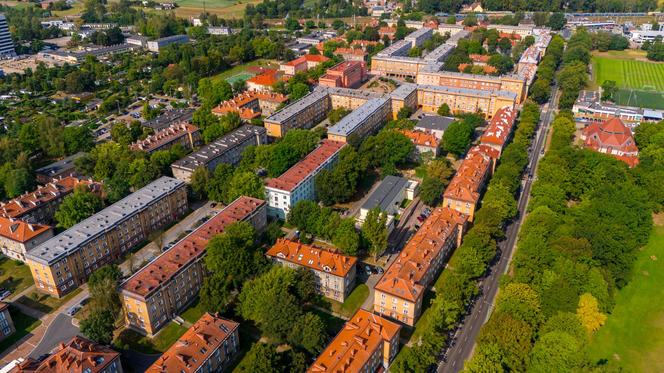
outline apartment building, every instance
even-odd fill
[[[329,58],[322,55],[317,55],[305,54],[305,55],[280,65],[280,70],[287,76],[292,76],[299,72],[304,72],[310,69],[317,67],[321,63],[329,61]]]
[[[102,184],[88,179],[81,179],[70,176],[55,179],[31,192],[19,196],[7,202],[0,202],[0,217],[19,219],[32,224],[48,224],[52,222],[55,212],[62,201],[66,196],[73,192],[76,187],[84,187],[93,192],[100,194],[102,191]]]
[[[326,74],[319,78],[319,85],[330,87],[336,87],[349,88],[360,85],[366,78],[366,64],[362,61],[344,61],[328,69]]]
[[[175,123],[168,127],[130,145],[130,149],[137,151],[143,151],[150,154],[160,150],[166,150],[178,144],[188,150],[192,150],[202,142],[199,128],[189,123]]]
[[[308,129],[317,124],[325,118],[330,110],[331,104],[328,93],[326,89],[317,87],[310,93],[299,100],[287,106],[265,119],[264,124],[268,136],[277,138],[285,136],[287,131],[294,128],[299,128]]]
[[[431,285],[454,249],[459,245],[466,225],[466,215],[452,209],[444,207],[434,209],[431,214],[404,247],[398,257],[385,272],[374,288],[374,313],[413,326],[421,314],[422,303],[425,290]]]
[[[358,61],[362,62],[366,61],[367,56],[367,52],[360,48],[337,48],[334,52],[335,55],[339,55],[346,61]]]
[[[422,59],[415,57],[410,57],[398,55],[389,55],[385,56],[379,53],[371,59],[371,73],[375,75],[402,78],[414,78],[430,63]]]
[[[361,139],[378,131],[392,115],[391,100],[387,97],[369,99],[365,104],[354,110],[343,118],[336,124],[327,129],[328,139],[345,143],[351,135]]]
[[[11,315],[9,311],[9,304],[2,302],[0,302],[0,341],[3,340],[16,331]]]
[[[516,26],[508,25],[496,24],[492,24],[485,27],[488,29],[496,29],[499,33],[508,34],[513,34],[518,35],[523,38],[527,36],[532,35],[534,31],[534,27],[532,26],[520,25]]]
[[[262,200],[243,196],[235,200],[216,215],[167,250],[120,285],[120,289],[126,324],[132,329],[149,336],[153,335],[177,315],[197,296],[206,273],[203,261],[207,244],[215,235],[223,233],[227,226],[238,221],[248,222],[258,231],[262,231],[267,223],[266,203]]]
[[[505,75],[498,77],[486,75],[478,75],[445,71],[420,71],[417,75],[417,84],[421,85],[440,86],[455,88],[460,88],[487,91],[505,91],[514,93],[516,96],[516,102],[521,103],[525,98],[527,93],[527,89],[524,78],[517,75]]]
[[[493,160],[488,154],[471,149],[443,194],[443,206],[456,210],[468,216],[468,220],[472,222],[474,218],[474,213],[478,205],[480,198],[491,172]]]
[[[517,111],[512,107],[508,106],[500,109],[497,111],[486,128],[480,139],[480,143],[498,150],[499,154],[502,152],[513,131],[514,126],[517,115]]]
[[[447,117],[436,115],[424,115],[418,122],[415,126],[413,130],[429,133],[435,136],[438,140],[442,140],[443,135],[451,123],[452,123],[457,119],[452,117]]]
[[[150,233],[167,225],[185,214],[188,208],[186,186],[184,182],[170,177],[161,177],[141,189],[44,242],[28,252],[25,256],[37,289],[56,297],[61,297],[86,282],[91,273],[104,265],[118,261],[123,254],[145,240]]]
[[[59,372],[78,373],[122,373],[123,371],[119,353],[108,347],[79,336],[75,336],[66,343],[60,343],[56,350],[40,361],[28,356],[22,361],[6,372],[11,373]]]
[[[370,100],[374,98],[380,98],[384,96],[375,92],[345,88],[335,88],[329,87],[327,89],[331,103],[331,109],[344,108],[351,111],[356,109],[365,104]]]
[[[316,281],[316,291],[326,297],[343,303],[355,285],[357,266],[357,258],[340,254],[340,253],[290,240],[280,239],[267,251],[266,256],[274,262],[294,269],[305,268],[313,273]]]
[[[147,42],[147,49],[151,52],[158,53],[166,47],[173,44],[182,44],[189,43],[189,37],[183,34],[181,35],[174,35],[150,41]]]
[[[23,221],[9,218],[0,217],[0,249],[4,255],[14,260],[25,262],[25,253],[47,240],[53,237],[53,230],[49,225],[33,224],[27,223]]]
[[[17,56],[16,54],[8,25],[6,18],[4,14],[0,14],[0,57],[4,58]]]
[[[507,106],[511,107],[515,106],[517,95],[508,91],[483,90],[462,88],[455,88],[444,86],[419,85],[417,94],[418,104],[424,112],[431,113],[437,113],[438,108],[443,104],[447,104],[453,113],[471,113],[482,112],[486,118],[492,118],[499,109]]]
[[[190,182],[192,173],[199,167],[205,167],[211,172],[215,170],[216,166],[222,163],[236,165],[240,162],[242,153],[247,146],[254,145],[259,145],[267,143],[267,137],[265,128],[251,125],[244,125],[239,128],[227,134],[207,145],[177,161],[171,165],[173,176],[186,182]]]
[[[397,119],[399,111],[403,108],[406,107],[413,111],[417,110],[418,104],[417,93],[417,85],[412,83],[403,83],[393,91],[390,94],[392,110],[392,115],[393,119]]]
[[[265,183],[266,197],[268,204],[268,214],[284,221],[291,207],[301,200],[315,200],[315,190],[314,185],[315,177],[324,169],[331,169],[337,162],[341,149],[347,144],[327,139],[322,141],[319,146],[310,153],[303,159],[277,178],[270,179]]]
[[[206,313],[195,323],[163,354],[145,371],[149,373],[177,372],[181,373],[206,372],[221,372],[227,369],[236,356],[239,350],[239,323]]]
[[[387,370],[391,362],[398,352],[401,326],[363,309],[359,309],[319,356],[308,370],[308,373],[364,372],[372,373]]]
[[[78,176],[75,167],[75,160],[87,155],[83,152],[80,152],[64,158],[58,161],[42,167],[35,171],[36,179],[38,183],[46,184],[56,179],[69,176]]]
[[[400,132],[410,139],[415,146],[413,153],[411,154],[411,158],[415,160],[420,159],[422,155],[429,154],[433,157],[437,157],[439,152],[440,140],[438,140],[434,134],[416,130],[401,130]]]
[[[284,104],[288,101],[288,97],[284,95],[276,93],[266,92],[246,91],[229,100],[221,102],[218,106],[212,109],[212,113],[218,116],[222,116],[232,112],[238,113],[242,120],[247,121],[261,117],[261,115],[268,116],[275,112],[280,105]]]

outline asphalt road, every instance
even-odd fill
[[[512,257],[519,229],[525,215],[525,211],[534,179],[526,173],[526,177],[521,189],[518,201],[518,218],[506,228],[505,240],[499,243],[500,256],[490,268],[480,285],[481,291],[480,296],[472,303],[470,313],[464,318],[460,327],[455,333],[450,345],[442,354],[436,370],[439,373],[455,373],[462,370],[464,361],[470,357],[474,348],[477,336],[482,326],[488,319],[499,288],[500,276],[508,270]],[[529,156],[529,168],[535,176],[538,161],[542,156],[541,152],[544,148],[549,127],[557,105],[558,91],[554,86],[549,107],[542,115],[536,136],[535,143]]]
[[[63,313],[56,315],[56,317],[49,326],[40,343],[32,351],[29,356],[35,359],[44,354],[50,353],[59,343],[68,341],[79,333],[79,328],[73,325],[71,317]]]

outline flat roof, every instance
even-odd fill
[[[480,90],[476,89],[462,88],[443,86],[423,85],[419,85],[418,88],[423,90],[438,91],[453,93],[458,94],[471,95],[488,97],[487,96],[495,95],[510,98],[516,100],[517,94],[513,92],[501,90]]]
[[[362,125],[364,121],[372,115],[381,110],[384,105],[389,104],[390,100],[386,97],[379,98],[374,98],[369,100],[343,118],[336,124],[328,128],[328,134],[332,134],[342,136],[347,136],[354,132],[358,128]]]
[[[194,109],[184,108],[186,109],[176,109],[165,112],[154,119],[143,123],[142,125],[151,128],[155,130],[161,130],[167,127],[177,121],[189,122],[193,117]]]
[[[184,187],[185,183],[177,179],[163,176],[137,191],[108,207],[75,225],[31,250],[26,254],[27,258],[40,263],[49,265],[65,256],[69,255],[77,250],[84,244],[96,238],[103,233],[116,226],[123,221],[132,217],[137,213],[179,188]]]
[[[456,120],[456,118],[440,116],[436,115],[424,115],[415,126],[416,129],[420,128],[422,129],[429,130],[444,131],[448,128],[450,124]]]
[[[322,100],[327,98],[328,94],[327,89],[320,87],[316,87],[313,91],[293,103],[286,106],[269,117],[264,121],[278,123],[283,123],[299,113],[308,107],[313,105]]]
[[[405,99],[411,94],[415,91],[417,90],[417,85],[413,83],[403,83],[393,91],[389,95],[394,99]]]
[[[379,185],[371,194],[363,204],[361,208],[365,210],[371,210],[377,207],[383,211],[387,211],[395,197],[397,195],[407,186],[408,182],[406,178],[390,175],[388,175],[383,179]]]
[[[216,158],[220,157],[227,152],[252,137],[261,135],[266,133],[266,128],[250,125],[244,125],[225,135],[211,143],[203,147],[199,150],[173,163],[172,167],[194,171],[197,167],[206,165]]]
[[[47,176],[51,176],[60,174],[63,170],[70,169],[75,167],[74,161],[77,159],[82,157],[88,153],[83,152],[79,152],[63,159],[40,168],[35,171],[38,175],[39,174]]]

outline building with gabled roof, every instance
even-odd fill
[[[315,275],[317,286],[316,291],[326,297],[343,303],[355,286],[357,258],[326,249],[285,239],[280,239],[266,252],[266,256],[275,262],[294,269],[303,268],[310,270]]]
[[[201,138],[199,128],[189,123],[174,123],[168,127],[153,134],[142,140],[139,140],[130,145],[130,149],[137,151],[143,151],[150,154],[160,150],[166,150],[177,144],[181,145],[188,151],[201,144]]]
[[[517,116],[517,112],[512,106],[507,106],[500,109],[496,112],[483,133],[480,139],[480,143],[496,149],[501,153],[513,132],[515,121]]]
[[[410,139],[415,146],[415,148],[411,157],[415,159],[419,159],[422,154],[429,153],[434,157],[438,157],[440,141],[434,134],[416,130],[401,130],[400,132]]]
[[[328,72],[319,78],[319,85],[333,87],[351,88],[360,84],[366,79],[366,65],[364,61],[344,61],[326,70]]]
[[[493,160],[489,155],[481,151],[471,149],[443,194],[443,206],[453,209],[467,215],[469,221],[473,221],[474,214],[487,181],[491,173]]]
[[[314,68],[320,64],[330,60],[327,56],[319,55],[305,54],[305,55],[280,65],[280,70],[287,76],[292,76],[299,72],[303,72],[308,70]]]
[[[84,156],[88,153],[83,152],[79,152],[69,156],[48,165],[35,170],[36,178],[37,182],[44,184],[46,184],[56,179],[69,176],[78,176],[75,167],[75,160]]]
[[[288,101],[288,97],[282,94],[267,92],[247,91],[237,95],[231,99],[222,102],[210,111],[217,116],[222,116],[232,112],[238,113],[242,120],[247,121],[261,117],[261,115],[267,116],[275,112],[280,105],[284,104]]]
[[[206,372],[221,372],[230,365],[239,350],[239,323],[206,313],[197,321],[165,352],[145,371],[149,373],[183,373]]]
[[[280,219],[285,219],[291,207],[301,200],[315,200],[315,189],[314,185],[315,177],[324,169],[331,169],[336,163],[342,148],[347,145],[342,142],[327,139],[321,141],[320,145],[299,162],[278,177],[267,180],[265,184],[266,199],[268,203],[268,213]]]
[[[258,232],[265,227],[267,218],[265,201],[250,197],[241,196],[218,213],[152,261],[121,284],[120,289],[126,324],[132,329],[144,334],[153,335],[163,326],[171,320],[197,296],[206,272],[203,263],[207,244],[215,235],[223,233],[227,226],[238,221],[249,222]]]
[[[386,370],[398,351],[401,326],[363,309],[359,309],[320,355],[308,370],[309,373],[365,372],[374,372]]]
[[[75,336],[66,343],[60,343],[55,351],[42,360],[36,360],[29,357],[12,368],[8,373],[39,373],[43,372],[64,373],[122,373],[123,371],[120,359],[120,354],[108,347],[79,336]]]
[[[246,82],[247,90],[252,91],[271,92],[273,85],[281,80],[283,74],[281,71],[272,69],[265,69],[262,73],[250,78]]]
[[[334,52],[335,55],[339,55],[346,61],[358,61],[362,62],[365,61],[368,53],[361,48],[345,48],[339,47]]]
[[[626,163],[631,167],[635,167],[639,163],[638,154],[638,149],[630,129],[618,118],[613,118],[601,123],[593,123],[583,129],[581,136],[584,146],[597,152],[608,154]]]
[[[385,317],[413,326],[421,314],[422,304],[424,293],[434,280],[451,253],[460,243],[466,224],[467,216],[450,208],[445,207],[434,209],[431,214],[424,222],[421,227],[407,243],[397,258],[389,267],[374,288],[374,312]]]
[[[53,237],[53,230],[49,225],[33,224],[20,220],[9,218],[0,217],[0,248],[4,255],[14,260],[25,262],[25,253],[47,240]]]

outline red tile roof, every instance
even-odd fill
[[[13,241],[24,243],[44,233],[48,232],[51,228],[50,226],[38,224],[32,224],[19,220],[8,218],[0,217],[0,235]]]
[[[149,152],[162,146],[165,144],[170,142],[183,136],[187,136],[188,134],[192,134],[198,131],[197,127],[189,123],[174,123],[168,127],[153,134],[144,139],[131,144],[130,148],[133,150],[140,150]]]
[[[450,208],[444,207],[435,209],[404,247],[399,256],[390,266],[374,288],[377,290],[415,303],[422,295],[424,290],[430,284],[422,282],[424,276],[432,264],[433,260],[438,257],[445,244],[455,237],[454,233],[461,226],[465,225],[467,217],[463,214]]]
[[[122,290],[145,298],[162,284],[171,280],[181,269],[186,267],[204,254],[208,241],[214,236],[223,232],[228,225],[245,219],[266,202],[262,200],[250,197],[241,196],[205,223],[147,265],[121,285]]]
[[[401,130],[401,132],[413,142],[417,146],[436,148],[438,148],[439,144],[439,140],[437,138],[434,134],[422,131],[414,130]]]
[[[58,347],[58,350],[40,362],[31,358],[29,358],[15,367],[9,372],[16,373],[42,373],[95,373],[108,370],[114,361],[117,366],[116,370],[120,371],[120,354],[112,349],[79,336],[76,336],[65,344],[61,343]]]
[[[11,218],[17,218],[42,205],[54,199],[63,197],[72,192],[76,186],[81,185],[87,186],[92,190],[96,192],[101,192],[101,184],[91,180],[81,179],[70,176],[57,179],[43,186],[38,187],[35,191],[24,194],[13,199],[5,203],[0,203],[0,216]]]
[[[320,145],[310,153],[302,160],[296,164],[280,176],[276,178],[271,179],[266,182],[266,187],[287,191],[291,191],[318,168],[326,161],[335,154],[339,152],[346,144],[342,142],[327,140],[322,140]]]
[[[327,272],[336,276],[345,277],[357,262],[357,258],[343,255],[339,253],[294,241],[284,239],[280,239],[265,253],[269,257],[276,257],[292,263],[319,271]]]
[[[148,368],[146,372],[155,373],[193,373],[206,364],[207,360],[212,357],[214,352],[221,347],[225,340],[229,338],[239,326],[239,323],[206,313],[190,328],[162,355]]]
[[[305,55],[290,61],[285,64],[285,65],[292,66],[297,66],[304,63],[309,62],[313,62],[320,63],[325,62],[329,60],[329,58],[322,55],[318,55],[306,54]]]
[[[488,63],[490,57],[489,55],[471,54],[469,56],[472,61],[475,62],[484,63]]]
[[[585,128],[582,132],[582,138],[584,141],[584,146],[593,150],[609,154],[625,162],[633,168],[638,162],[638,149],[633,138],[631,131],[619,118],[612,118],[602,123],[594,123]]]
[[[280,73],[276,70],[270,69],[266,69],[266,71],[247,80],[247,83],[252,83],[258,85],[270,87],[277,82],[280,78]]]
[[[482,184],[486,180],[485,176],[489,171],[492,161],[488,154],[471,149],[454,176],[444,193],[444,198],[450,198],[456,200],[468,202],[475,204],[479,201]]]
[[[319,356],[307,372],[316,373],[360,372],[367,363],[377,349],[382,348],[384,343],[389,342],[399,333],[401,326],[360,308],[344,326],[334,339]]]
[[[363,56],[367,55],[367,53],[361,49],[349,48],[337,48],[334,52],[334,54],[343,55],[352,55]]]
[[[283,103],[287,101],[288,97],[279,93],[266,92],[246,91],[229,100],[221,102],[219,105],[211,110],[213,114],[222,115],[232,112],[237,112],[243,120],[248,120],[260,117],[261,113],[260,111],[256,111],[251,108],[245,107],[255,101],[265,101],[277,103]]]
[[[502,148],[510,135],[513,129],[517,114],[517,111],[508,106],[500,109],[496,112],[480,139],[481,143],[496,145],[501,148]]]

